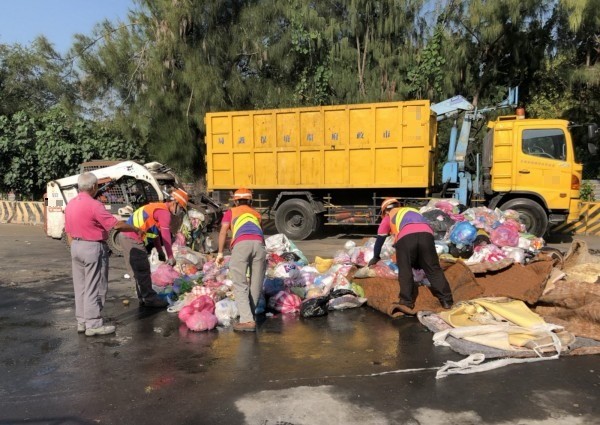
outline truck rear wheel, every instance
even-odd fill
[[[315,231],[317,220],[316,214],[311,206],[307,201],[300,199],[288,199],[277,208],[275,215],[275,225],[279,233],[283,233],[289,238],[293,240],[303,240],[309,237]]]
[[[502,205],[501,205],[500,209],[504,211],[510,209],[517,211],[520,215],[520,220],[525,226],[528,232],[541,238],[546,232],[548,225],[548,217],[543,207],[539,204],[531,199],[523,198],[517,198],[509,201]]]
[[[111,229],[111,230],[108,237],[107,244],[113,255],[118,256],[123,256],[123,252],[118,235],[119,235],[120,232],[114,229]]]

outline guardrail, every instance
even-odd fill
[[[44,202],[8,201],[0,201],[0,223],[4,224],[8,223],[21,224],[40,225],[44,224]],[[594,236],[600,236],[600,202],[583,202],[579,221],[561,224],[552,228],[550,233],[571,234],[582,234]]]
[[[0,223],[7,224],[5,223],[21,224],[40,225],[44,224],[44,202],[10,201],[0,201]]]
[[[580,214],[580,219],[574,222],[564,223],[552,228],[550,233],[569,234],[577,234],[595,236],[600,236],[600,202],[583,202]]]

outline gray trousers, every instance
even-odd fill
[[[254,312],[261,295],[266,268],[266,250],[263,242],[250,240],[238,242],[234,245],[229,263],[229,271],[233,284],[233,290],[237,307],[240,314],[240,323],[254,321]],[[246,275],[248,268],[250,272],[250,286],[248,282]]]
[[[86,328],[96,328],[103,325],[101,314],[105,302],[108,286],[109,248],[105,243],[74,240],[71,245],[72,269],[75,300],[75,310],[76,318],[78,323],[85,324]]]

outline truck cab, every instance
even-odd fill
[[[576,161],[573,139],[569,127],[569,122],[564,120],[536,119],[521,119],[517,116],[504,116],[488,123],[488,131],[483,144],[482,173],[482,184],[483,194],[489,201],[489,206],[504,209],[514,209],[520,212],[522,220],[530,232],[537,234],[543,234],[549,224],[575,220],[579,217],[579,189],[582,178],[582,165]]]

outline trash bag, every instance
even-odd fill
[[[452,219],[446,212],[441,209],[435,209],[433,210],[427,211],[422,214],[424,218],[426,218],[430,226],[434,232],[434,236],[436,240],[442,240],[446,234],[449,229],[455,224],[455,220]]]
[[[297,312],[300,308],[300,305],[302,301],[298,295],[283,291],[280,291],[279,293],[269,299],[268,306],[273,309],[284,314]]]
[[[195,331],[201,331],[214,329],[217,325],[218,321],[216,316],[208,311],[196,311],[185,321],[186,325],[190,330]]]
[[[519,243],[519,234],[517,230],[513,227],[509,225],[503,224],[492,230],[490,237],[491,242],[499,247],[503,247],[507,246],[512,247],[517,247]]]
[[[316,255],[315,260],[315,266],[319,273],[324,273],[328,270],[330,269],[333,264],[333,259],[324,259]]]
[[[280,255],[286,262],[297,262],[301,260],[301,257],[297,254],[294,252],[285,252]]]
[[[355,295],[362,298],[365,297],[365,293],[363,288],[358,284],[353,282],[351,286],[351,290],[353,291]]]
[[[366,302],[366,298],[361,298],[357,297],[353,294],[346,294],[348,295],[343,295],[339,297],[330,299],[328,303],[328,310],[342,310],[350,308],[360,307]]]
[[[454,244],[459,248],[466,245],[471,245],[474,241],[477,235],[477,229],[471,223],[467,222],[460,222],[455,224],[451,231],[450,236],[450,241]]]
[[[302,302],[300,308],[300,315],[306,318],[323,316],[328,314],[328,309],[327,304],[329,300],[329,296],[322,296],[318,297],[307,299]]]
[[[460,247],[452,243],[448,244],[449,254],[456,258],[461,258],[465,259],[470,258],[473,254],[473,246],[469,245],[465,246],[460,246]]]
[[[280,278],[274,277],[276,278],[271,278],[265,277],[263,284],[263,292],[266,297],[271,297],[275,295],[279,292],[285,290],[284,280]]]
[[[372,269],[369,267],[363,267],[359,269],[358,269],[354,275],[353,277],[356,278],[363,278],[376,277],[377,275],[376,271]]]
[[[151,273],[151,280],[154,285],[163,287],[168,285],[172,285],[175,280],[179,277],[179,273],[170,266],[166,264],[160,264],[156,270]]]
[[[218,321],[218,324],[225,327],[229,327],[232,320],[236,318],[239,314],[237,307],[234,301],[229,298],[225,298],[215,304],[215,315]]]
[[[330,296],[330,298],[337,298],[346,295],[351,295],[355,296],[355,294],[353,290],[349,289],[339,289],[331,291]]]

